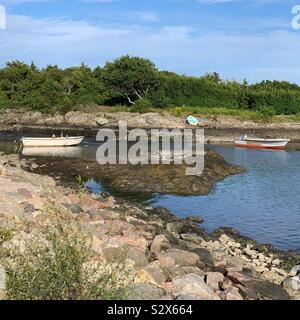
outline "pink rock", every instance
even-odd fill
[[[206,275],[206,284],[211,287],[211,288],[215,290],[219,290],[220,286],[223,282],[224,281],[224,277],[222,273],[216,272],[208,272]]]
[[[157,254],[156,255],[156,256],[161,266],[161,267],[166,268],[171,268],[175,267],[176,263],[175,265],[175,260],[171,257],[164,255],[166,254],[159,253]]]
[[[235,287],[231,287],[222,292],[220,295],[223,300],[243,300],[243,298],[240,294],[238,289]]]

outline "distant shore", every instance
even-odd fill
[[[173,129],[177,128],[181,129],[194,128],[186,124],[183,117],[177,117],[166,112],[162,113],[146,113],[142,114],[126,112],[117,112],[113,113],[105,112],[91,112],[87,113],[79,111],[72,111],[64,115],[56,114],[52,115],[18,109],[16,110],[2,110],[0,113],[0,129],[2,133],[23,132],[35,132],[43,134],[49,134],[53,132],[61,132],[70,133],[83,132],[88,137],[94,137],[100,128],[117,128],[120,120],[127,122],[129,128],[159,129],[162,128]],[[248,120],[242,120],[229,116],[220,116],[209,117],[204,123],[205,135],[206,142],[217,143],[233,143],[235,139],[246,134],[250,136],[255,136],[271,138],[288,138],[292,140],[291,147],[300,148],[300,122],[256,122]]]

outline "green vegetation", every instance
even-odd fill
[[[264,81],[254,84],[248,84],[245,80],[241,83],[234,81],[223,81],[216,72],[197,77],[186,76],[164,71],[159,71],[151,61],[143,58],[125,56],[108,63],[103,67],[90,68],[83,64],[79,67],[67,68],[63,70],[56,66],[48,66],[40,70],[34,64],[28,65],[18,61],[8,63],[4,68],[0,69],[0,108],[26,108],[43,112],[59,112],[63,113],[80,107],[88,112],[94,107],[103,105],[110,106],[112,111],[128,107],[132,112],[142,112],[154,109],[171,110],[172,114],[178,112],[173,109],[188,110],[193,113],[218,114],[222,109],[222,114],[238,115],[262,119],[269,118],[275,115],[294,115],[300,113],[300,86],[284,81]]]
[[[1,250],[1,263],[5,268],[7,278],[6,283],[6,294],[8,299],[17,300],[97,300],[122,299],[126,298],[126,278],[122,262],[113,264],[98,261],[97,256],[92,255],[90,235],[81,227],[73,221],[69,215],[52,207],[47,209],[43,214],[44,219],[39,225],[35,225],[35,231],[24,237],[25,233],[11,243],[5,235],[5,245]]]

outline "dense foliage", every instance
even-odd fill
[[[40,70],[34,64],[28,65],[18,61],[8,63],[0,71],[0,108],[16,108],[23,107],[44,112],[65,112],[77,105],[85,106],[98,105],[106,105],[110,106],[121,105],[133,106],[134,111],[150,107],[167,108],[187,106],[192,107],[236,109],[258,111],[265,115],[284,114],[297,114],[300,110],[300,89],[298,85],[283,81],[264,81],[260,83],[249,85],[245,80],[241,83],[234,81],[223,81],[216,72],[199,77],[190,77],[164,71],[159,71],[151,61],[143,58],[125,56],[108,63],[103,67],[92,69],[83,64],[79,67],[61,69],[57,66],[49,66]]]

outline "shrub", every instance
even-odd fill
[[[98,262],[91,254],[91,237],[87,232],[70,218],[56,209],[49,209],[45,212],[48,221],[38,226],[37,231],[30,233],[24,240],[24,234],[20,240],[7,245],[6,255],[2,254],[1,261],[6,270],[7,280],[6,279],[7,298],[14,300],[76,300],[121,299],[126,297],[125,275],[122,270],[122,263],[108,264]]]
[[[152,108],[152,103],[147,99],[143,99],[145,98],[141,99],[140,99],[131,107],[130,111],[133,112],[138,112],[143,113],[141,112],[146,112],[150,109]]]

